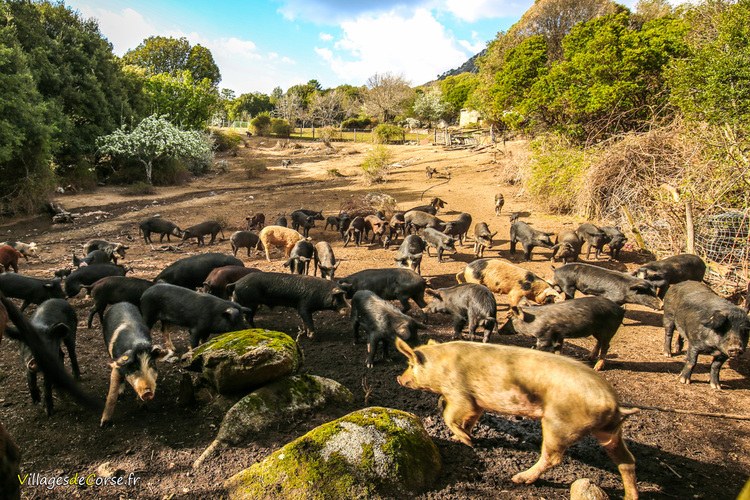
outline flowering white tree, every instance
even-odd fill
[[[417,97],[413,106],[413,111],[416,116],[421,119],[428,122],[431,128],[432,123],[444,118],[448,113],[449,109],[443,99],[442,92],[438,89],[432,89],[427,92]]]
[[[124,127],[106,136],[98,137],[97,144],[100,153],[122,159],[132,159],[138,161],[144,165],[148,184],[152,183],[153,162],[160,159],[173,158],[185,161],[200,163],[210,162],[213,156],[211,143],[203,133],[196,131],[185,131],[178,128],[162,116],[151,115],[140,122],[131,132],[127,132]]]

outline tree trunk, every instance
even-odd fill
[[[142,161],[145,167],[145,170],[148,184],[152,184],[152,163],[151,161],[147,162],[146,161]]]

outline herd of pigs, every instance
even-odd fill
[[[535,247],[551,248],[553,260],[561,262],[551,283],[505,259],[483,257],[495,235],[484,221],[474,225],[474,260],[456,275],[457,285],[434,290],[421,275],[422,253],[435,250],[437,261],[468,239],[473,217],[466,212],[449,222],[436,217],[445,202],[437,197],[430,204],[395,213],[388,219],[380,212],[341,213],[326,218],[321,211],[299,209],[267,226],[263,213],[247,217],[248,230],[234,232],[229,239],[233,254],[204,253],[176,260],[151,280],[125,276],[129,270],[116,262],[126,254],[127,244],[94,239],[83,244],[84,257],[73,256],[74,268],[59,270],[47,280],[18,273],[18,260],[36,255],[37,245],[11,241],[0,245],[0,263],[7,272],[0,275],[0,291],[4,296],[0,332],[19,341],[32,401],[41,402],[36,373],[44,372],[43,399],[47,414],[53,411],[52,386],[59,387],[90,403],[60,364],[64,344],[76,379],[80,373],[75,350],[77,315],[67,300],[85,289],[94,301],[88,317],[89,329],[98,315],[112,367],[109,390],[100,423],[104,426],[111,423],[117,398],[127,381],[143,401],[154,399],[157,375],[156,361],[176,354],[168,334],[164,348],[152,344],[151,331],[157,322],[187,328],[191,349],[215,335],[254,326],[254,317],[260,305],[295,308],[302,321],[299,336],[315,337],[313,313],[327,309],[349,314],[355,344],[362,329],[366,333],[367,367],[372,368],[380,345],[385,358],[393,345],[408,358],[409,367],[397,381],[405,387],[438,393],[446,424],[460,441],[471,445],[470,431],[485,410],[542,419],[542,456],[533,467],[512,477],[515,482],[528,484],[561,461],[565,449],[585,435],[593,433],[618,466],[627,498],[637,498],[634,459],[622,439],[621,424],[635,410],[622,408],[612,387],[595,372],[603,368],[610,343],[622,322],[628,302],[663,311],[665,332],[664,355],[673,356],[672,338],[676,328],[679,353],[687,340],[686,362],[678,381],[688,384],[699,354],[711,354],[710,386],[720,390],[719,372],[724,361],[744,353],[750,328],[747,311],[716,295],[703,281],[706,265],[698,256],[683,254],[648,263],[628,274],[577,261],[585,244],[598,260],[606,245],[616,260],[627,238],[616,228],[583,224],[575,230],[554,235],[536,230],[512,213],[510,231],[510,255],[520,243],[528,261]],[[339,231],[344,245],[380,244],[387,248],[402,239],[391,268],[367,269],[336,280],[337,262],[330,242],[313,243],[308,234],[317,221],[326,221],[323,230]],[[139,224],[145,244],[174,237],[212,244],[223,228],[212,220],[184,229],[156,215]],[[453,319],[454,342],[419,344],[418,330],[427,328],[428,314],[448,313]],[[267,272],[248,267],[236,257],[239,250],[263,251],[270,262],[272,249],[283,249],[289,273]],[[590,355],[594,370],[560,355],[565,338],[595,337],[596,343]],[[536,350],[488,343],[494,331],[499,335],[520,333],[536,337]],[[497,322],[498,296],[505,296],[509,311],[502,326]],[[8,298],[22,299],[21,312],[30,304],[38,305],[28,320]],[[503,196],[495,197],[495,214],[502,214]],[[421,309],[409,316],[411,300]],[[460,341],[465,328],[471,341]],[[473,342],[480,328],[483,342]],[[576,291],[588,296],[575,299]]]

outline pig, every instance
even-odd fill
[[[409,316],[401,312],[392,305],[369,290],[359,290],[354,295],[351,302],[351,320],[354,342],[358,344],[360,327],[365,330],[367,337],[367,353],[366,368],[374,368],[374,358],[379,343],[383,345],[383,360],[389,359],[388,349],[397,336],[414,346],[418,343],[418,329],[426,327]]]
[[[90,265],[102,264],[106,264],[110,262],[112,254],[108,254],[108,253],[102,250],[95,250],[90,252],[82,259],[77,257],[74,252],[72,258],[72,262],[74,267],[80,267]]]
[[[456,254],[455,243],[455,239],[441,232],[428,227],[423,230],[422,237],[426,245],[426,250],[429,258],[431,256],[430,251],[431,247],[436,249],[438,262],[441,263],[443,262],[442,256],[444,251],[449,250]]]
[[[655,287],[648,281],[619,272],[598,267],[590,264],[578,263],[570,263],[562,266],[554,270],[554,279],[568,298],[574,298],[576,290],[580,291],[585,294],[601,296],[609,299],[619,305],[626,303],[640,304],[656,310],[661,310],[661,301],[656,294]]]
[[[21,460],[21,451],[1,423],[0,426],[0,489],[9,500],[20,500],[21,496],[20,491],[21,482],[17,479],[21,476],[20,466]]]
[[[390,238],[392,239],[397,238],[398,232],[401,232],[402,236],[406,236],[405,217],[403,213],[394,213],[389,222],[390,232]]]
[[[560,293],[548,282],[538,277],[533,273],[502,259],[477,259],[466,266],[464,270],[455,275],[459,284],[464,283],[475,283],[483,285],[490,289],[493,293],[502,293],[507,295],[510,306],[516,306],[524,299],[540,304],[561,302],[566,298]]]
[[[308,275],[310,262],[314,260],[315,248],[312,243],[306,240],[301,240],[296,243],[291,252],[288,260],[284,263],[284,267],[289,267],[292,274],[303,274]]]
[[[31,327],[35,329],[49,351],[58,355],[61,362],[63,358],[61,343],[66,347],[75,379],[80,379],[80,371],[75,348],[77,325],[77,317],[75,311],[66,300],[58,298],[45,301],[38,307],[30,319]],[[25,344],[19,343],[20,354],[25,366],[28,386],[33,403],[39,403],[41,399],[37,381],[38,367],[34,354]],[[44,386],[44,404],[47,416],[51,416],[53,412],[53,399],[52,394],[53,378],[45,375]],[[12,330],[8,337],[15,338],[20,337],[20,333],[13,327],[7,327]]]
[[[322,211],[318,211],[307,209],[298,209],[297,212],[300,212],[308,216],[314,217],[313,218],[313,220],[325,220],[325,216],[324,218]]]
[[[339,232],[341,236],[342,240],[345,239],[346,232],[350,226],[353,219],[347,213],[341,213],[340,216],[340,222],[338,228]]]
[[[286,228],[287,226],[288,228],[288,223],[287,218],[283,215],[281,215],[275,220],[274,225]]]
[[[1,342],[7,328],[9,319],[8,314],[6,309],[2,303],[0,303],[0,342]]]
[[[351,222],[345,232],[344,247],[346,247],[353,238],[356,246],[360,246],[361,241],[365,231],[366,225],[365,219],[360,216],[356,216]]]
[[[265,214],[259,213],[252,216],[249,216],[245,218],[247,222],[247,230],[260,229],[264,228],[265,222]]]
[[[607,244],[610,249],[610,255],[612,259],[619,260],[620,252],[627,241],[627,237],[617,228],[612,226],[604,226],[599,229],[606,235],[608,241]]]
[[[409,308],[409,299],[413,300],[421,309],[427,306],[424,297],[426,282],[419,274],[409,269],[397,268],[390,269],[370,269],[357,272],[339,280],[339,287],[346,292],[347,298],[352,298],[355,293],[360,290],[369,290],[385,300],[400,300],[403,312],[407,312]]]
[[[211,334],[242,330],[247,327],[242,315],[247,311],[237,304],[208,294],[199,293],[185,288],[165,283],[158,283],[146,290],[141,297],[141,312],[146,325],[150,330],[157,321],[161,321],[163,328],[168,324],[189,328],[190,344],[191,350],[206,341]],[[171,340],[167,345],[171,348]]]
[[[323,230],[327,230],[329,226],[334,230],[337,231],[339,230],[341,221],[340,217],[336,216],[328,216],[326,219],[326,223]]]
[[[396,348],[408,358],[408,368],[396,380],[405,388],[428,391],[439,394],[445,422],[456,438],[468,446],[472,446],[471,430],[485,411],[542,420],[542,453],[538,462],[529,469],[512,476],[513,483],[532,484],[548,469],[561,463],[566,449],[589,433],[593,435],[616,464],[622,477],[626,499],[638,499],[634,460],[622,436],[623,420],[639,410],[622,408],[613,387],[596,372],[576,361],[549,353],[520,347],[457,341],[441,344],[432,342],[414,349],[397,337]]]
[[[82,267],[75,270],[65,279],[64,286],[65,292],[68,298],[76,297],[85,285],[91,285],[100,279],[109,276],[125,276],[128,270],[121,265],[107,264],[95,264]]]
[[[129,247],[126,245],[116,242],[109,242],[105,240],[98,240],[90,240],[83,245],[84,254],[88,255],[92,252],[99,250],[105,253],[111,261],[117,264],[118,256],[124,258]]]
[[[637,269],[633,274],[638,278],[647,280],[657,288],[657,297],[663,299],[668,290],[670,285],[689,280],[696,281],[702,281],[704,277],[706,269],[706,264],[700,257],[690,254],[682,254],[647,263]]]
[[[523,246],[524,252],[524,261],[531,260],[531,253],[534,247],[541,246],[547,248],[553,247],[550,237],[551,233],[544,232],[533,229],[527,223],[517,220],[510,225],[510,254],[514,256],[516,249],[516,244],[519,243]]]
[[[429,227],[438,231],[443,231],[446,223],[433,215],[420,211],[414,210],[405,213],[404,218],[407,232],[412,232],[412,228],[415,232],[418,230],[426,228],[424,227]]]
[[[210,294],[223,299],[228,299],[228,295],[226,290],[226,286],[237,281],[246,275],[255,272],[262,272],[258,269],[231,265],[216,268],[211,271],[203,284],[203,292]]]
[[[33,242],[29,243],[26,243],[18,241],[9,241],[0,243],[0,246],[4,245],[8,245],[16,249],[22,254],[27,262],[31,256],[39,258],[38,251],[37,253],[38,248],[37,243]]]
[[[207,253],[192,256],[177,260],[159,273],[154,280],[154,282],[164,282],[194,290],[203,285],[204,282],[213,269],[225,266],[237,266],[244,267],[244,263],[240,260],[234,257],[220,253]]]
[[[685,281],[669,287],[664,299],[664,319],[665,335],[664,354],[670,358],[672,338],[675,328],[678,332],[678,347],[681,351],[684,338],[689,344],[684,367],[679,375],[679,382],[688,385],[699,354],[709,354],[713,356],[710,371],[710,386],[716,390],[721,390],[719,375],[720,370],[725,361],[730,358],[736,358],[743,354],[747,345],[750,323],[746,311],[715,294],[709,287],[696,281]]]
[[[345,297],[345,291],[332,281],[315,277],[295,275],[283,273],[264,272],[250,274],[227,286],[227,290],[235,301],[250,310],[246,315],[248,321],[254,328],[254,315],[260,305],[266,305],[272,308],[277,306],[286,307],[291,307],[296,309],[304,325],[297,336],[298,340],[305,333],[309,339],[315,337],[315,329],[313,319],[313,312],[327,310],[335,310],[342,314],[347,313],[348,307]]]
[[[47,300],[55,298],[65,298],[66,296],[61,286],[61,280],[57,278],[50,280],[44,280],[16,274],[5,273],[0,275],[0,292],[6,296],[12,298],[16,298],[24,300],[20,311],[24,311],[29,304],[40,304]]]
[[[431,204],[414,207],[405,212],[418,211],[425,212],[432,215],[436,215],[438,210],[444,208],[447,203],[443,200],[439,198],[435,197],[429,202]]]
[[[495,210],[496,216],[499,216],[505,203],[503,194],[502,193],[499,193],[495,194]]]
[[[557,235],[555,244],[552,248],[554,252],[553,255],[553,260],[556,261],[562,260],[565,265],[570,261],[576,261],[580,253],[583,243],[575,231],[563,231]]]
[[[476,257],[481,258],[483,257],[484,250],[487,248],[492,248],[493,244],[493,239],[498,232],[491,233],[487,224],[483,222],[481,222],[475,225],[474,236],[475,241],[474,248],[474,253]]]
[[[256,255],[260,246],[260,240],[257,234],[250,231],[236,231],[230,235],[230,244],[233,254],[235,257],[240,248],[247,248],[247,256],[250,257],[250,251],[252,247]]]
[[[365,237],[367,237],[372,230],[372,236],[371,243],[374,243],[376,238],[382,243],[388,229],[388,223],[376,215],[370,215],[365,217]]]
[[[88,286],[84,286],[88,291],[95,303],[89,313],[87,324],[88,328],[92,328],[94,315],[98,314],[100,322],[103,325],[103,315],[107,306],[120,302],[128,302],[140,307],[140,300],[143,293],[154,284],[152,281],[138,278],[121,276],[109,276],[103,278]]]
[[[209,245],[213,244],[217,236],[221,231],[222,239],[225,237],[220,223],[216,221],[205,221],[183,230],[182,239],[183,242],[191,238],[196,238],[199,246],[205,245],[204,236],[210,234],[211,238],[209,242]]]
[[[158,216],[154,216],[142,221],[139,225],[139,229],[143,236],[145,244],[152,244],[151,234],[155,233],[160,235],[159,243],[162,243],[165,236],[166,236],[168,243],[170,240],[170,236],[182,237],[182,230],[174,223]]]
[[[315,226],[314,220],[315,220],[314,216],[305,214],[304,212],[297,210],[299,211],[292,212],[290,216],[292,229],[298,231],[302,228],[301,232],[306,239],[309,235],[309,230]]]
[[[284,248],[285,256],[288,259],[292,250],[297,242],[305,238],[295,230],[275,225],[264,227],[259,234],[260,241],[265,250],[267,261],[270,262],[270,251],[271,247],[275,247]]]
[[[9,268],[13,268],[14,272],[18,274],[18,259],[24,255],[10,245],[4,245],[0,247],[0,263],[7,271]]]
[[[451,236],[458,240],[461,245],[464,246],[463,240],[466,236],[471,226],[472,216],[466,212],[459,215],[458,220],[446,222],[443,232],[447,235]]]
[[[407,235],[404,239],[398,250],[396,257],[394,259],[398,267],[407,267],[421,275],[421,267],[422,255],[426,248],[426,244],[419,235]]]
[[[624,308],[606,298],[593,296],[565,301],[561,303],[544,305],[523,309],[519,306],[511,307],[509,319],[498,332],[502,334],[511,334],[518,333],[536,337],[536,348],[545,351],[560,353],[565,339],[592,336],[596,339],[596,343],[589,356],[589,361],[597,360],[593,370],[599,371],[603,368],[611,340],[621,325],[625,312]]]
[[[333,280],[335,272],[340,263],[336,261],[332,247],[328,242],[322,241],[315,244],[314,261],[314,276],[317,275],[318,269],[320,268],[321,279]]]
[[[165,353],[161,347],[152,345],[150,330],[145,323],[137,306],[127,302],[120,302],[111,306],[104,315],[103,330],[104,343],[112,360],[109,388],[105,406],[100,421],[100,427],[107,427],[111,422],[118,397],[122,391],[124,381],[128,382],[142,401],[147,402],[154,398],[158,374],[156,361],[164,357]]]
[[[592,247],[595,251],[595,258],[598,260],[604,245],[608,242],[607,235],[599,228],[593,224],[589,223],[585,223],[580,225],[576,231],[576,233],[582,241],[588,244],[586,258],[588,261]]]
[[[484,329],[483,342],[488,342],[491,334],[497,324],[496,314],[497,308],[496,299],[491,291],[483,285],[466,283],[447,288],[435,290],[428,289],[427,294],[432,296],[432,300],[424,309],[424,313],[441,313],[450,314],[453,320],[454,334],[453,339],[460,339],[463,328],[468,324],[468,330],[473,340],[478,326]]]

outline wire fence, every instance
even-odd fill
[[[739,295],[746,289],[750,278],[749,268],[750,256],[750,208],[743,211],[734,211],[702,216],[695,221],[695,245],[697,253],[705,258],[710,264],[706,280],[720,293],[727,296]]]

